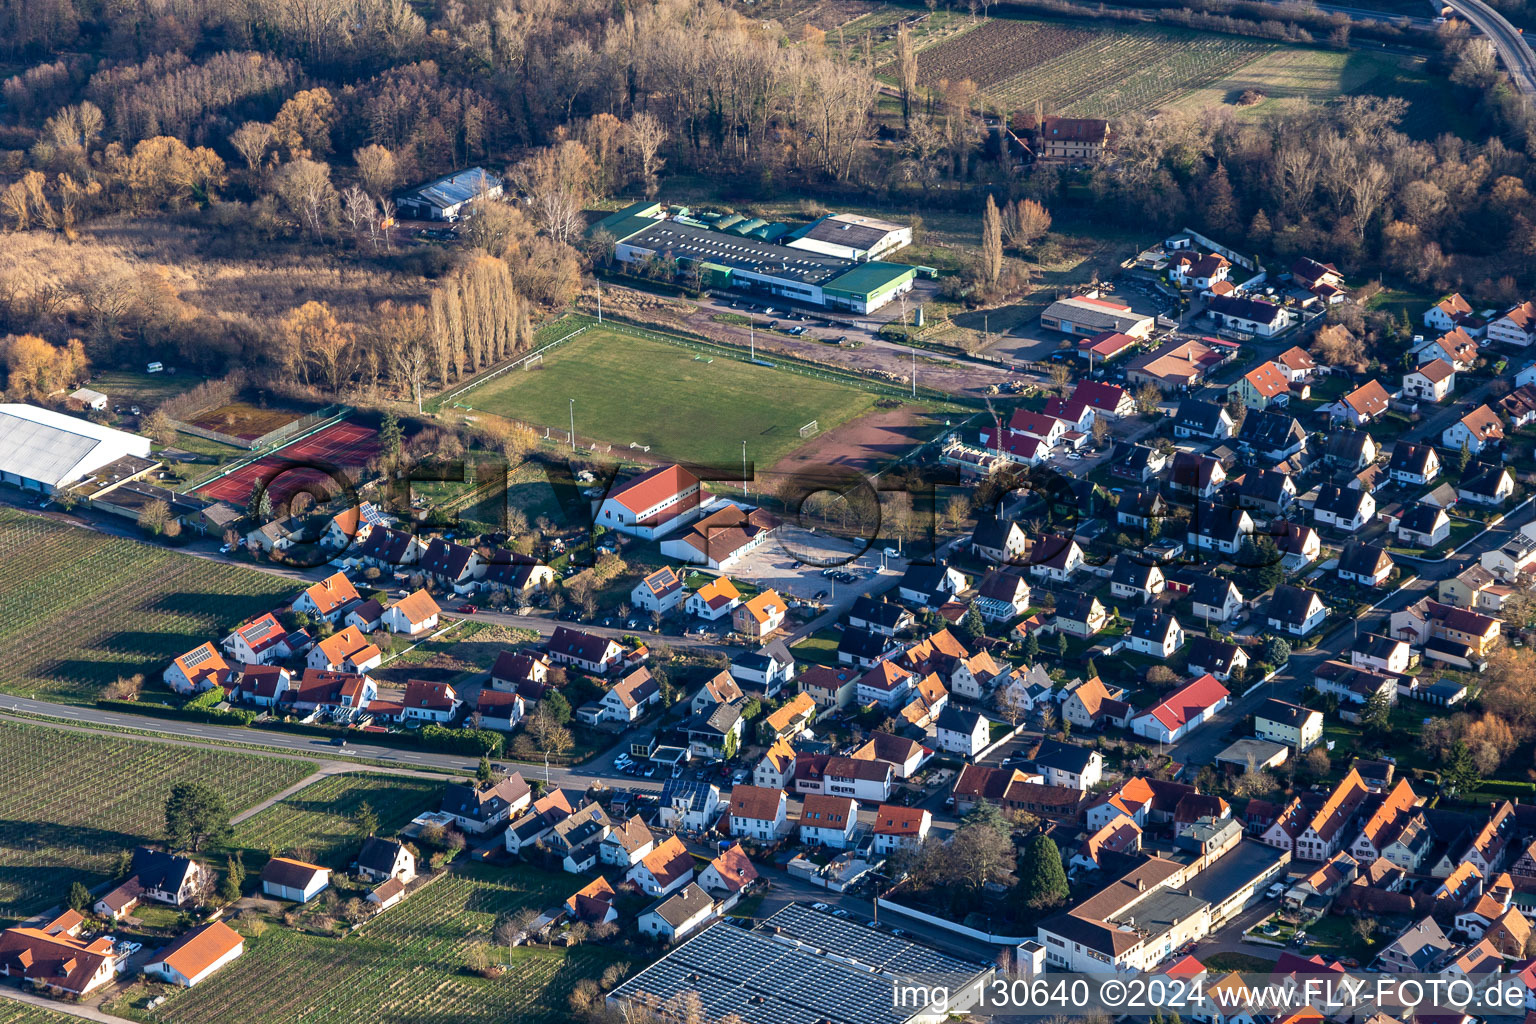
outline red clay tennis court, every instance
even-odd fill
[[[377,430],[348,422],[342,422],[322,429],[218,479],[196,488],[194,492],[205,498],[220,500],[242,507],[248,504],[257,481],[265,482],[274,506],[281,505],[295,494],[304,491],[333,493],[338,487],[335,474],[354,482],[366,464],[382,453]]]

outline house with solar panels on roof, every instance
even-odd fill
[[[400,219],[431,220],[453,222],[469,214],[472,204],[482,200],[500,197],[503,193],[503,179],[479,167],[472,167],[433,180],[396,195],[395,200]]]

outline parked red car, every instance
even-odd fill
[[[470,604],[463,604],[457,608],[457,612],[465,614],[475,614],[478,610],[477,606]]]

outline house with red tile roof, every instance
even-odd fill
[[[1488,445],[1502,442],[1504,438],[1503,424],[1494,411],[1484,404],[1467,413],[1457,422],[1443,430],[1441,438],[1443,447],[1456,451],[1465,446],[1472,454],[1480,454]]]
[[[440,607],[426,590],[417,591],[391,604],[384,612],[381,618],[382,623],[394,633],[415,636],[426,632],[438,626]]]
[[[288,658],[295,653],[287,632],[272,613],[266,613],[236,628],[222,644],[225,650],[236,661],[244,665],[260,664],[267,665]]]
[[[1125,356],[1141,344],[1140,340],[1130,335],[1115,331],[1106,331],[1080,339],[1078,346],[1079,357],[1089,360],[1091,367]]]
[[[1176,743],[1226,707],[1231,694],[1213,675],[1205,674],[1184,685],[1157,704],[1132,718],[1131,727],[1137,735],[1164,743]]]
[[[567,899],[564,906],[567,915],[571,920],[592,924],[608,923],[617,920],[619,915],[615,905],[617,896],[612,886],[604,877],[600,876]]]
[[[194,928],[155,954],[142,968],[143,973],[170,984],[190,988],[208,977],[243,953],[243,937],[221,921],[216,921]]]
[[[233,686],[233,671],[210,642],[206,642],[175,659],[163,674],[164,681],[173,691],[184,696],[204,692],[218,686]]]
[[[412,679],[408,680],[402,702],[403,708],[401,714],[402,719],[442,723],[451,722],[463,703],[452,686],[445,682],[436,682]]]
[[[382,664],[382,652],[355,627],[346,627],[323,640],[312,649],[307,659],[307,668],[328,671],[365,672]]]
[[[626,534],[652,540],[665,536],[696,518],[705,492],[699,479],[681,466],[676,464],[658,467],[614,487],[600,503],[595,518],[596,524]]]
[[[1326,407],[1326,411],[1332,419],[1348,421],[1356,426],[1362,426],[1375,420],[1385,414],[1390,406],[1390,395],[1379,381],[1374,379],[1342,396],[1337,402]]]
[[[686,598],[685,607],[687,613],[711,621],[716,621],[731,614],[741,602],[741,596],[738,589],[730,579],[720,575],[701,586]]]
[[[844,849],[852,846],[858,819],[858,806],[852,797],[811,794],[804,798],[798,824],[800,841],[808,845]]]
[[[328,623],[335,623],[349,605],[360,600],[360,596],[349,578],[342,572],[338,572],[306,588],[293,602],[293,612],[314,616]]]
[[[374,680],[364,673],[315,669],[306,669],[297,685],[289,689],[282,697],[282,703],[297,712],[322,711],[337,713],[368,710],[377,695],[377,686]]]
[[[38,927],[12,927],[0,933],[0,974],[25,981],[55,993],[84,995],[113,979],[117,961],[112,942],[106,936],[85,942],[79,935],[84,920],[78,912],[67,910],[56,918]]]
[[[698,875],[698,884],[708,892],[729,897],[740,897],[760,876],[755,866],[742,847],[738,844],[725,847]]]
[[[874,838],[874,848],[877,853],[888,854],[901,849],[911,849],[920,845],[926,838],[931,828],[932,816],[929,811],[905,806],[883,804],[877,809],[872,834]]]

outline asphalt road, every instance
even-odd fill
[[[1447,4],[1491,40],[1519,92],[1528,96],[1536,94],[1536,55],[1519,31],[1493,7],[1482,0],[1446,0]]]

